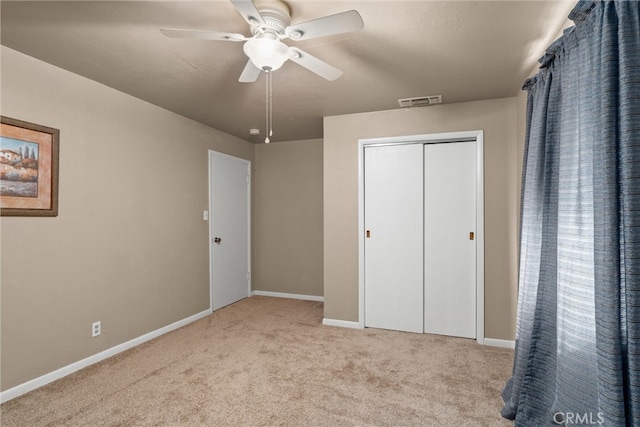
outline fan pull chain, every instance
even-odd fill
[[[265,67],[266,85],[266,96],[265,100],[266,106],[266,134],[265,143],[270,143],[270,138],[273,134],[273,130],[272,128],[273,124],[272,101],[272,82],[271,69]]]

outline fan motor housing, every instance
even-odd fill
[[[291,22],[290,9],[288,5],[285,2],[277,0],[259,0],[254,2],[254,4],[262,16],[266,24],[266,28],[257,26],[251,29],[254,35],[262,32],[274,32],[279,35],[283,35],[285,28],[289,26]]]

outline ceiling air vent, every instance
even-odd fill
[[[442,98],[441,94],[436,96],[429,96],[419,97],[400,99],[398,100],[400,107],[409,107],[424,106],[438,104],[442,103]]]

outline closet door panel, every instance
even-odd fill
[[[475,142],[458,142],[454,143],[427,144],[424,147],[424,285],[424,332],[470,338],[476,338],[476,149]]]
[[[418,144],[365,147],[365,228],[368,236],[365,241],[365,326],[419,333],[423,332],[423,163],[423,146]]]

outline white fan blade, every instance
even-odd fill
[[[239,82],[248,83],[256,82],[262,70],[255,66],[251,60],[249,60],[246,65],[239,79]]]
[[[290,59],[294,62],[328,80],[331,81],[335,80],[343,74],[342,71],[311,55],[295,47],[290,47],[291,55]]]
[[[238,11],[242,16],[251,26],[262,25],[266,25],[263,18],[251,0],[231,0],[231,2]]]
[[[202,30],[178,29],[160,29],[161,33],[168,37],[176,38],[197,39],[207,40],[230,41],[239,42],[248,40],[248,38],[241,34],[235,33],[228,33],[212,31]]]
[[[288,37],[294,40],[305,40],[325,36],[349,32],[359,31],[364,27],[364,23],[359,13],[355,10],[348,11],[316,19],[287,27],[284,32]]]

